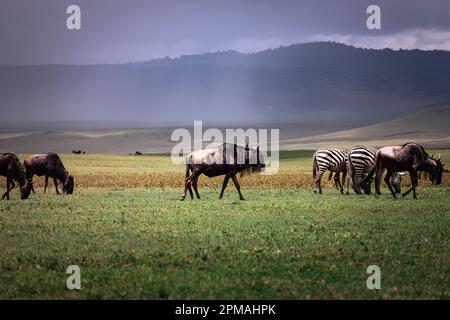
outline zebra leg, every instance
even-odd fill
[[[391,192],[392,195],[396,200],[397,198],[395,191],[392,187],[390,183],[390,179],[392,175],[392,172],[388,170],[386,175],[384,179],[385,183],[388,185],[389,189]]]
[[[350,182],[351,176],[350,178],[350,173],[348,170],[347,173],[345,176],[345,181],[346,195],[349,195],[349,188]]]
[[[340,191],[343,196],[344,192],[344,187],[347,174],[347,172],[344,168],[344,171],[342,173],[342,183],[338,183],[340,184]]]
[[[338,190],[342,189],[342,186],[340,184],[340,173],[338,172],[336,173],[335,174],[334,179],[335,185],[335,189]]]
[[[319,171],[316,176],[315,179],[315,189],[314,191],[316,194],[318,189],[319,194],[322,194],[321,183],[321,178],[324,172],[320,170]]]

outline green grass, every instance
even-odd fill
[[[156,188],[95,187],[78,188],[73,196],[56,196],[53,191],[43,196],[41,188],[26,201],[18,200],[17,190],[10,201],[0,201],[0,299],[28,298],[149,299],[387,299],[449,299],[450,263],[449,247],[450,216],[450,187],[419,187],[417,201],[410,197],[393,201],[385,187],[383,196],[377,200],[373,196],[341,195],[329,186],[320,197],[309,188],[247,187],[243,184],[242,189],[247,201],[239,201],[234,186],[230,184],[222,200],[217,199],[219,190],[215,188],[201,188],[201,201],[179,201],[181,188]],[[131,157],[97,156],[99,172],[110,170],[121,174],[120,164],[138,172],[140,167],[153,164],[179,175],[179,169],[171,169],[166,156]],[[302,172],[310,167],[311,156],[308,152],[282,153],[282,172]],[[69,291],[66,287],[66,268],[73,264],[81,266],[82,290]],[[380,290],[368,290],[366,269],[371,264],[379,265],[382,274]],[[92,170],[81,156],[65,156],[64,160],[76,171]]]

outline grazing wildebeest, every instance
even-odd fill
[[[63,190],[66,194],[72,194],[74,187],[74,179],[65,168],[60,158],[57,154],[53,153],[49,153],[45,154],[37,154],[32,156],[24,161],[24,163],[26,170],[26,175],[27,179],[32,179],[33,175],[41,176],[45,176],[44,194],[48,185],[48,179],[49,177],[53,178],[54,183],[56,191],[59,195],[58,184],[58,180],[62,182]]]
[[[247,146],[245,148],[235,144],[225,143],[214,149],[197,150],[186,156],[186,168],[184,192],[181,197],[181,201],[185,199],[187,191],[190,193],[191,199],[194,199],[191,184],[199,200],[200,198],[197,187],[199,175],[203,174],[210,178],[222,175],[225,175],[219,198],[221,199],[230,178],[232,179],[239,194],[240,200],[245,200],[240,190],[240,186],[236,176],[239,172],[242,175],[247,172],[261,172],[265,166],[263,155],[258,148],[254,149]]]
[[[361,180],[366,178],[373,166],[374,166],[377,149],[363,146],[355,146],[349,152],[347,162],[346,191],[349,195],[349,190],[350,178],[352,181],[352,187],[357,194],[371,194],[371,188],[372,178],[367,179],[365,183],[359,186]],[[391,180],[391,184],[396,192],[397,193],[401,193],[401,177],[399,173],[396,172],[392,174]]]
[[[335,173],[335,186],[339,185],[340,190],[343,195],[343,190],[344,180],[346,176],[347,166],[346,166],[348,151],[347,149],[319,149],[314,153],[313,158],[313,175],[315,186],[314,192],[322,193],[321,184],[321,178],[326,170],[332,171],[329,177],[330,180],[333,172]],[[342,185],[340,179],[340,174],[343,172]]]
[[[7,191],[3,194],[2,199],[6,198],[8,200],[10,199],[9,194],[10,192],[15,186],[14,180],[18,182],[20,186],[21,199],[27,199],[29,196],[31,191],[32,185],[31,179],[27,180],[25,175],[25,171],[17,156],[12,153],[4,153],[0,155],[0,175],[7,177]]]
[[[408,171],[411,179],[411,188],[404,193],[403,192],[403,197],[407,196],[412,190],[414,199],[417,199],[415,188],[418,186],[418,182],[417,171],[425,171],[429,173],[432,179],[433,184],[437,185],[441,184],[443,169],[443,165],[440,160],[429,156],[422,146],[416,143],[407,143],[401,146],[387,146],[378,150],[375,157],[375,164],[366,178],[362,180],[360,184],[364,184],[366,180],[371,179],[374,173],[376,173],[375,181],[376,197],[380,195],[380,187],[382,175],[386,169],[387,173],[384,179],[390,190],[393,197],[397,199],[395,191],[392,187],[390,181],[393,172]]]

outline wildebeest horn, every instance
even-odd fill
[[[441,158],[441,154],[439,152],[438,159],[439,161]]]

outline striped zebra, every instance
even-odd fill
[[[365,178],[374,165],[377,149],[363,146],[356,146],[351,149],[348,154],[346,182],[346,193],[349,194],[349,189],[350,179],[352,179],[352,187],[357,194],[362,194],[363,192],[367,194],[371,194],[371,185],[372,179],[369,179],[366,184],[357,189],[357,187],[362,179]],[[391,178],[390,182],[396,192],[400,194],[401,190],[402,173],[394,172]]]
[[[377,149],[368,147],[360,146],[356,146],[351,149],[348,154],[347,166],[346,187],[346,193],[349,194],[349,189],[350,179],[352,179],[352,187],[357,194],[362,194],[363,192],[370,195],[370,188],[371,180],[368,181],[368,184],[360,188],[356,188],[362,178],[364,178],[373,166]]]
[[[341,193],[343,194],[343,188],[344,180],[346,176],[347,167],[346,163],[349,151],[345,149],[327,148],[329,149],[320,149],[315,152],[313,158],[313,175],[315,186],[314,192],[317,193],[317,190],[320,194],[322,193],[321,184],[321,179],[326,170],[328,170],[335,173],[335,183],[339,185]],[[340,179],[340,173],[343,173],[342,185]]]

